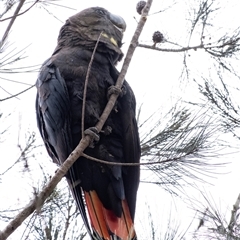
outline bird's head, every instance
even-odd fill
[[[100,7],[93,7],[84,10],[76,14],[68,19],[65,24],[61,29],[58,39],[58,44],[66,45],[71,46],[83,46],[90,49],[94,48],[100,34],[101,36],[99,43],[98,51],[105,52],[112,52],[113,55],[117,55],[117,60],[121,60],[120,59],[123,55],[120,49],[122,45],[123,32],[124,32],[126,28],[126,24],[123,18],[119,16],[115,15],[111,13],[105,9]]]

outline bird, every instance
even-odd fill
[[[93,135],[92,142],[89,147],[85,149],[84,153],[91,157],[103,160],[112,163],[135,163],[135,166],[113,165],[93,161],[86,157],[80,156],[65,175],[67,182],[75,200],[87,231],[93,240],[136,240],[137,236],[134,226],[137,192],[139,184],[140,172],[139,164],[141,152],[138,128],[135,115],[136,109],[136,101],[133,91],[127,81],[124,81],[120,94],[100,133],[94,131],[94,127],[97,123],[111,95],[114,91],[114,86],[120,73],[116,68],[117,63],[124,57],[121,50],[123,34],[126,28],[126,24],[123,18],[100,7],[92,7],[81,11],[69,18],[61,28],[57,41],[57,45],[52,54],[42,65],[36,83],[37,92],[36,99],[36,107],[37,125],[48,153],[54,163],[61,165],[67,158],[79,143],[82,137],[82,127],[85,134]],[[96,44],[97,44],[88,79],[86,97],[84,97],[84,88],[89,65]],[[85,109],[81,108],[85,100]],[[84,125],[81,120],[84,114]]]

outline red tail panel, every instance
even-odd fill
[[[110,240],[114,239],[113,236],[116,236],[122,240],[130,240],[135,239],[136,236],[133,224],[127,204],[126,200],[122,200],[123,215],[119,218],[110,210],[105,209],[103,206],[95,191],[91,191],[89,192],[84,192],[87,207],[90,218],[91,224],[93,229],[102,239],[106,240]]]
[[[88,192],[84,192],[86,204],[88,209],[89,216],[90,218],[91,224],[93,228],[103,239],[110,240],[110,236],[108,231],[102,211],[103,206],[98,197],[95,191],[92,191]]]

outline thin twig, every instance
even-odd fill
[[[15,18],[24,14],[28,11],[38,2],[40,1],[38,0],[36,0],[31,6],[22,12],[20,13],[18,13],[20,9],[19,9],[17,13],[15,12],[13,16],[5,18],[6,19],[1,19],[0,22],[2,22],[10,19],[14,19],[15,21]],[[21,2],[25,2],[25,0],[21,1],[19,4],[19,6]]]
[[[102,35],[102,32],[100,33],[94,48],[90,61],[88,67],[86,76],[85,80],[83,96],[82,113],[81,119],[82,129],[81,127],[82,137],[84,137],[85,136],[84,131],[84,124],[85,114],[86,98],[88,82],[91,69],[91,68],[95,55],[98,45],[99,42]]]
[[[28,88],[16,94],[12,95],[9,97],[2,99],[0,99],[0,102],[11,99],[12,98],[16,97],[25,92],[29,90],[35,86],[36,85],[33,85]]]
[[[19,84],[30,86],[34,86],[34,85],[22,82],[10,79],[0,77],[1,80],[3,80],[16,83]],[[1,74],[1,70],[0,72]],[[19,72],[18,71],[18,73],[19,73]],[[22,72],[21,71],[21,73],[22,73]]]
[[[55,174],[43,189],[40,193],[37,194],[35,198],[31,200],[27,206],[11,221],[9,223],[6,227],[0,234],[0,240],[4,240],[8,238],[22,223],[27,217],[35,211],[35,209],[39,209],[43,205],[45,200],[49,197],[52,192],[57,185],[65,175],[75,161],[82,155],[84,150],[87,148],[90,143],[91,138],[87,135],[81,139],[79,144],[64,162],[58,169],[58,170]],[[123,64],[123,66],[117,81],[116,86],[117,87],[121,88],[124,78],[132,57],[134,51],[137,45],[137,42],[144,25],[146,21],[146,17],[152,3],[152,0],[148,0],[148,1],[144,9],[136,30],[133,37]],[[101,130],[113,107],[116,101],[118,95],[112,94],[106,107],[99,121],[96,126],[99,131]]]
[[[19,12],[23,5],[25,1],[26,0],[21,0],[18,5],[15,11],[13,16],[11,17],[11,21],[10,21],[4,34],[0,43],[0,48],[3,45],[8,35],[11,28],[12,27],[15,20],[18,15]],[[4,21],[2,20],[0,20],[0,21]]]
[[[148,13],[152,3],[152,0],[148,0],[147,3],[142,11],[142,14],[139,22],[138,23],[137,27],[133,36],[125,58],[124,61],[120,74],[118,78],[115,86],[120,89],[121,89],[124,79],[134,52],[138,44],[138,40],[145,23],[146,22]],[[112,94],[110,97],[108,102],[100,118],[98,123],[96,125],[97,130],[98,128],[98,132],[100,132],[106,120],[113,108],[115,104],[116,100],[118,96],[117,94]]]
[[[90,138],[87,134],[80,142],[79,144],[66,160],[58,169],[56,173],[47,184],[40,193],[37,194],[35,198],[31,200],[27,206],[20,212],[17,214],[13,220],[9,222],[9,223],[6,227],[1,233],[0,231],[0,240],[4,240],[8,238],[21,224],[25,219],[37,209],[40,209],[44,202],[50,195],[54,189],[60,181],[66,174],[72,165],[78,158],[89,144],[90,142]]]
[[[80,155],[88,159],[96,162],[101,163],[108,165],[112,165],[125,166],[136,166],[153,165],[162,164],[170,162],[178,161],[185,157],[178,157],[172,158],[165,160],[161,160],[152,162],[138,163],[130,163],[114,162],[110,162],[100,159],[90,156],[84,153],[83,153]]]
[[[138,44],[138,48],[139,47],[155,50],[157,51],[168,52],[184,52],[189,50],[204,49],[212,48],[212,46],[210,47],[205,47],[204,45],[200,45],[184,47],[178,49],[162,48],[157,48],[159,47],[143,44]]]
[[[174,5],[176,5],[176,2],[163,9],[153,13],[149,14],[149,16],[150,16],[164,12],[169,9],[172,8],[173,8]]]
[[[42,3],[46,5],[51,5],[64,8],[75,11],[78,9],[74,8],[67,6],[59,4],[54,3],[52,2],[56,0],[50,1],[49,0]]]
[[[1,89],[8,94],[12,96],[12,94],[2,87],[0,86]],[[17,96],[16,98],[19,100],[19,98]]]

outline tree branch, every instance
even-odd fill
[[[34,87],[36,85],[33,85],[28,88],[16,94],[12,95],[9,97],[2,99],[0,99],[0,102],[11,99],[12,98],[16,97],[22,94],[23,93],[24,93]]]
[[[95,55],[98,45],[99,42],[102,35],[102,32],[100,33],[94,48],[90,61],[88,67],[85,81],[84,85],[83,100],[82,110],[81,125],[82,125],[81,129],[82,137],[86,136],[85,135],[84,132],[84,128],[85,112],[86,100],[87,90],[88,82],[91,70],[92,63],[94,59]]]
[[[138,44],[138,40],[142,30],[144,26],[147,19],[147,16],[152,3],[152,0],[148,0],[146,5],[142,11],[142,13],[141,17],[134,34],[133,36],[125,58],[124,61],[121,71],[115,86],[120,89],[124,81],[124,78],[126,74],[132,58],[134,52]],[[112,110],[115,104],[116,100],[118,96],[117,94],[112,94],[110,97],[108,102],[100,118],[98,123],[96,124],[96,128],[97,128],[99,132],[102,128],[105,122],[105,121]]]
[[[84,150],[87,148],[90,143],[90,137],[87,135],[83,137],[78,145],[65,161],[59,168],[57,172],[43,189],[34,199],[30,201],[28,205],[19,213],[17,215],[6,227],[0,234],[0,240],[4,240],[8,238],[22,223],[25,219],[37,209],[41,208],[45,201],[60,181],[65,175],[75,161],[82,155]],[[135,50],[137,46],[138,39],[140,35],[146,21],[149,10],[153,0],[148,0],[147,4],[143,10],[142,15],[129,47],[127,54],[125,58],[121,72],[116,83],[116,87],[121,88],[126,73],[132,57]],[[104,111],[101,116],[99,121],[95,127],[100,131],[102,128],[111,111],[112,110],[118,96],[114,94],[112,94]]]
[[[203,48],[205,49],[204,45],[198,45],[194,46],[182,47],[177,49],[165,48],[159,48],[153,45],[152,46],[150,45],[142,44],[138,44],[138,48],[139,47],[155,50],[157,51],[168,52],[184,52],[190,50],[203,49]]]
[[[18,5],[15,11],[13,16],[11,17],[11,21],[10,21],[6,30],[4,34],[0,43],[0,49],[1,47],[4,43],[8,35],[11,28],[12,27],[15,20],[18,15],[19,12],[23,5],[25,1],[26,0],[21,0]],[[1,19],[0,21],[2,21]]]
[[[16,12],[15,12],[13,16],[5,18],[6,19],[1,19],[0,22],[2,22],[10,19],[14,19],[13,22],[15,19],[15,18],[22,15],[28,11],[38,2],[40,1],[38,0],[36,0],[30,7],[23,11],[24,12],[19,13],[20,9]],[[23,2],[24,4],[25,0],[22,0],[19,4],[20,6],[21,2]]]

